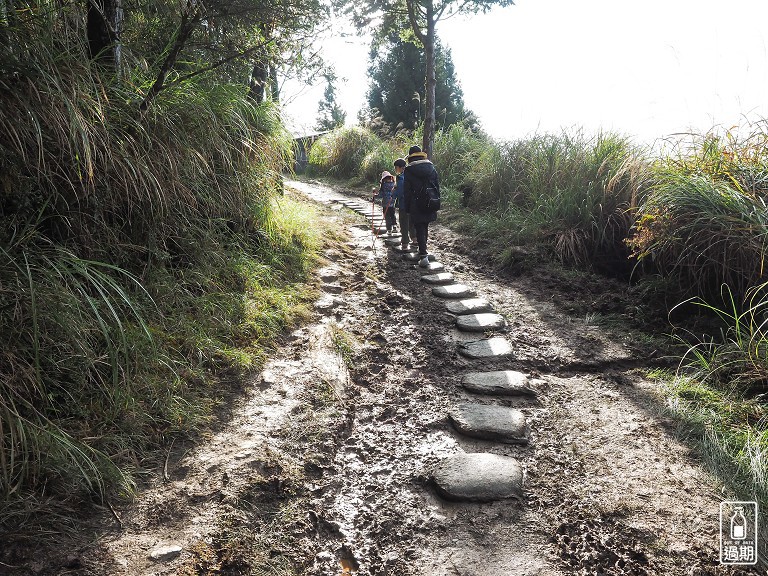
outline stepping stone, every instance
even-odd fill
[[[505,338],[499,337],[495,337],[487,339],[460,343],[458,347],[458,352],[464,356],[473,359],[486,359],[509,356],[512,352],[511,346]]]
[[[445,267],[442,263],[436,262],[430,262],[428,267],[422,267],[417,264],[412,267],[424,274],[431,273],[435,273],[444,271]]]
[[[462,382],[463,387],[471,391],[484,394],[499,395],[518,395],[535,396],[535,391],[528,386],[528,378],[523,372],[508,370],[502,371],[476,372],[467,374],[463,377]]]
[[[451,284],[453,285],[437,286],[432,289],[432,294],[435,296],[448,299],[462,299],[470,296],[474,296],[475,292],[468,287],[462,284]]]
[[[428,284],[436,285],[451,284],[454,280],[453,274],[446,272],[441,273],[421,276],[420,280]]]
[[[479,298],[470,298],[446,303],[447,311],[453,314],[460,315],[475,313],[492,312],[492,307],[486,300]]]
[[[150,552],[149,557],[158,562],[166,562],[179,556],[183,549],[181,545],[175,543],[169,545],[156,548]]]
[[[463,403],[457,405],[449,414],[449,419],[459,432],[470,437],[497,441],[510,444],[528,444],[529,429],[524,414],[518,409],[495,405]]]
[[[388,237],[384,239],[384,242],[389,245],[395,246],[396,245],[400,245],[401,241],[399,237]]]
[[[418,254],[417,252],[408,252],[403,255],[403,258],[408,261],[413,261],[415,262],[420,260],[421,259]],[[436,260],[435,256],[433,254],[429,254],[428,257],[430,262],[432,262]]]
[[[487,453],[458,453],[444,460],[434,471],[432,476],[438,492],[446,499],[464,501],[485,502],[510,498],[522,499],[523,495],[523,469],[519,462],[514,458]]]
[[[459,330],[467,332],[482,332],[499,329],[505,327],[505,320],[502,315],[494,313],[482,313],[478,314],[469,314],[456,317],[456,326]]]
[[[330,294],[325,294],[316,301],[314,305],[317,310],[322,311],[327,311],[332,310],[337,307],[342,303],[341,299],[335,297]]]

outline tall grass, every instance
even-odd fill
[[[720,297],[718,304],[696,296],[678,306],[697,308],[718,322],[699,336],[691,330],[679,328],[675,337],[685,348],[676,375],[659,374],[667,389],[669,409],[686,425],[686,432],[700,448],[704,461],[740,499],[758,501],[761,507],[768,506],[768,412],[764,397],[768,390],[768,283],[749,289],[743,301],[723,284]],[[760,531],[768,526],[763,519]],[[768,543],[764,536],[761,549]]]
[[[436,132],[432,159],[440,173],[442,186],[465,188],[470,182],[468,177],[474,174],[479,160],[493,147],[493,143],[482,135],[474,132],[468,127],[461,125],[454,125]],[[416,135],[413,141],[421,141]]]
[[[478,147],[472,151],[474,163],[463,179],[473,190],[468,202],[470,211],[484,215],[483,226],[492,221],[492,228],[500,253],[511,244],[537,244],[546,246],[556,258],[565,263],[587,266],[626,261],[627,251],[624,242],[633,223],[638,200],[649,178],[649,166],[643,150],[636,148],[627,138],[612,134],[600,134],[591,138],[578,131],[574,134],[538,135],[522,140]]]
[[[672,154],[657,162],[655,182],[641,206],[636,231],[629,242],[638,258],[651,262],[663,274],[677,279],[684,291],[692,295],[716,296],[720,286],[725,283],[741,298],[752,287],[765,279],[765,253],[768,246],[768,214],[766,203],[768,196],[768,166],[764,133],[756,132],[744,141],[711,133],[697,136],[692,142],[674,149]]]
[[[723,389],[754,395],[768,393],[768,284],[762,284],[749,290],[745,301],[738,300],[727,285],[722,285],[722,305],[715,305],[698,296],[677,306],[696,306],[718,320],[718,332],[707,335],[688,348],[681,361],[686,374],[701,382],[706,382]]]
[[[190,435],[211,418],[213,409],[238,374],[257,365],[282,328],[305,312],[303,282],[316,248],[313,230],[290,198],[273,201],[292,145],[274,105],[256,105],[243,97],[247,88],[201,77],[167,88],[144,116],[138,113],[139,93],[149,80],[138,66],[117,80],[91,62],[75,20],[50,17],[55,11],[25,12],[16,27],[3,27],[0,48],[0,390],[0,527],[27,503],[129,493],[148,453],[176,434]]]
[[[734,493],[738,499],[757,501],[761,510],[768,505],[768,415],[765,404],[758,398],[750,397],[732,388],[724,389],[711,381],[700,381],[680,373],[676,375],[656,372],[655,376],[663,383],[667,396],[667,409],[678,421],[679,433],[695,444],[699,455],[707,468],[721,479],[728,491],[727,497]],[[762,551],[768,543],[765,533],[768,525],[764,518],[760,516],[758,533],[762,535],[759,546]]]

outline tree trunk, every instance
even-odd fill
[[[277,69],[274,62],[270,62],[270,77],[269,77],[271,93],[271,98],[274,103],[279,102],[279,85],[277,75]]]
[[[254,62],[249,83],[249,97],[259,104],[263,102],[265,93],[265,89],[268,79],[268,66],[264,59],[263,55],[259,54]]]
[[[198,22],[199,16],[198,8],[193,6],[191,1],[184,13],[171,48],[168,53],[154,82],[147,93],[139,108],[142,114],[146,112],[157,95],[162,91],[166,79],[168,75],[173,68],[181,51],[189,38]]]
[[[424,44],[426,63],[425,98],[425,112],[422,148],[428,158],[432,157],[436,123],[435,118],[435,94],[436,82],[435,41],[435,28],[434,9],[432,0],[428,0],[426,7],[426,20],[427,28]]]
[[[118,71],[120,70],[121,49],[120,44],[120,37],[123,19],[122,0],[88,0],[87,21],[87,36],[90,58],[102,64],[108,65]]]
[[[271,30],[268,25],[263,23],[258,25],[262,36],[262,47],[256,53],[253,64],[249,86],[249,97],[253,99],[257,104],[261,104],[264,100],[269,80],[269,69],[270,65],[268,48],[271,35]]]

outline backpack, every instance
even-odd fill
[[[414,192],[413,202],[414,202],[419,211],[426,212],[441,210],[441,201],[439,189],[429,180],[421,189]]]

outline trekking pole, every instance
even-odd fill
[[[376,249],[375,242],[376,244],[375,223],[375,194],[371,201],[371,215],[372,237],[372,250],[374,255],[376,255]]]

